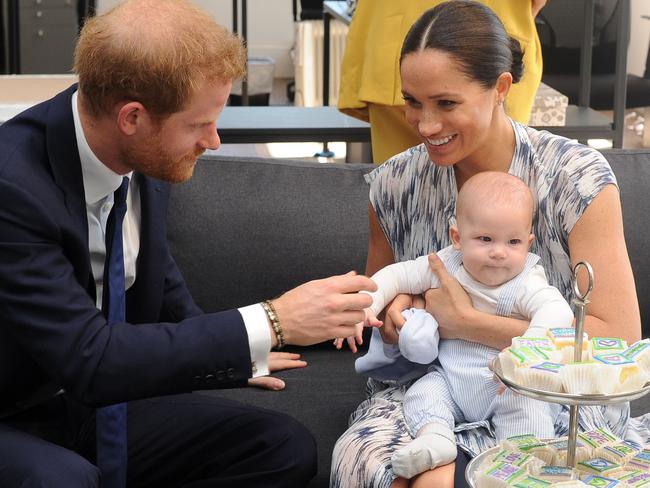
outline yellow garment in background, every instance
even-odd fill
[[[349,30],[342,64],[338,107],[342,112],[371,123],[373,158],[375,162],[382,162],[394,155],[420,142],[417,136],[400,115],[403,109],[399,71],[399,56],[403,40],[410,27],[424,11],[438,4],[443,0],[359,0]],[[506,101],[506,109],[511,118],[527,124],[542,73],[542,61],[541,48],[531,11],[531,0],[478,0],[493,10],[500,18],[509,34],[520,42],[524,51],[524,76],[517,84],[513,84]],[[379,124],[375,123],[382,114],[389,114],[387,120]],[[392,120],[400,123],[402,127],[392,125]]]

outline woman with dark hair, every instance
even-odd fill
[[[401,45],[409,28],[422,13],[440,3],[443,0],[358,0],[346,40],[345,52],[342,61],[338,108],[346,114],[370,122],[373,159],[377,164],[418,143],[417,135],[404,120],[404,103],[402,99],[398,63]],[[542,73],[542,51],[534,19],[547,0],[479,0],[494,11],[504,24],[508,32],[520,42],[525,53],[526,72],[522,80],[513,87],[504,104],[507,113],[515,120],[524,123],[528,122]]]
[[[371,275],[384,266],[438,251],[450,244],[449,228],[454,219],[457,192],[470,177],[482,171],[503,171],[517,176],[529,186],[536,200],[532,252],[540,256],[549,281],[570,303],[572,296],[572,266],[583,259],[592,265],[596,278],[585,326],[590,337],[621,337],[631,343],[641,337],[640,317],[632,272],[624,239],[620,199],[614,175],[605,158],[595,150],[568,139],[524,126],[509,118],[502,104],[512,84],[518,82],[524,69],[520,44],[509,36],[497,16],[488,7],[471,0],[451,0],[423,13],[407,34],[399,61],[406,120],[419,136],[422,143],[395,156],[369,174],[370,194],[370,237],[366,274]],[[371,377],[368,383],[368,397],[351,416],[349,429],[341,436],[333,452],[331,487],[465,486],[464,471],[468,459],[495,444],[489,417],[464,419],[455,429],[458,452],[457,462],[438,467],[409,480],[394,476],[390,456],[413,439],[405,424],[401,402],[412,380],[387,383]],[[432,259],[432,268],[443,286],[425,293],[427,311],[437,319],[441,340],[453,339],[479,343],[499,350],[510,345],[511,338],[522,334],[529,324],[513,318],[493,316],[476,310],[465,292],[439,261]],[[606,428],[620,437],[643,444],[650,438],[650,419],[630,419],[628,403],[614,406],[581,408],[580,429]],[[403,323],[401,312],[413,305],[414,297],[401,295],[388,306],[380,335],[386,344],[397,344],[396,323]],[[564,409],[555,420],[555,436],[568,434],[568,410]],[[584,290],[586,277],[580,276],[581,285]]]

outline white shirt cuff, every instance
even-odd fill
[[[248,337],[252,367],[252,377],[264,376],[270,374],[268,367],[268,355],[271,348],[271,333],[268,320],[266,313],[260,304],[256,304],[237,309],[241,315],[245,325]]]

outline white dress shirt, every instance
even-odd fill
[[[102,163],[91,150],[85,137],[81,123],[77,103],[77,91],[72,95],[72,108],[77,142],[82,171],[88,223],[88,238],[91,263],[97,296],[96,307],[101,310],[103,290],[104,265],[106,256],[105,237],[107,219],[113,204],[113,193],[121,184],[123,176],[114,172]],[[125,276],[125,286],[128,290],[136,280],[136,266],[140,243],[140,230],[141,212],[139,187],[137,181],[131,178],[132,172],[126,175],[130,180],[127,197],[127,209],[123,224],[123,241]],[[254,377],[269,374],[268,365],[268,355],[271,345],[270,330],[266,314],[260,303],[238,309],[243,319],[248,337]]]

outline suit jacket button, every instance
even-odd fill
[[[210,384],[214,383],[216,378],[215,379],[215,375],[209,374],[208,373],[205,377],[205,381]]]
[[[197,375],[198,376],[194,376],[192,379],[193,384],[197,385],[201,384],[202,380],[202,377]]]
[[[225,372],[221,370],[219,371],[217,371],[216,376],[217,380],[221,382],[224,381],[225,377]]]
[[[234,379],[235,375],[235,372],[233,368],[228,368],[226,371],[226,375],[228,379]]]

